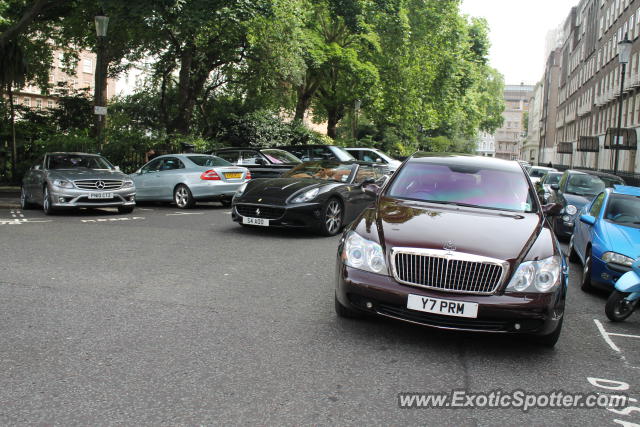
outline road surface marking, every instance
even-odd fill
[[[145,220],[145,217],[121,217],[117,218],[109,218],[87,219],[81,219],[80,221],[83,223],[88,223],[109,222],[129,221],[132,220]]]
[[[623,334],[619,333],[608,333],[608,335],[613,336],[627,337],[632,338],[639,338],[640,340],[640,335]]]
[[[609,337],[610,334],[606,332],[602,324],[599,320],[595,319],[594,320],[594,321],[603,338],[608,345],[615,351],[619,353],[620,353],[620,350],[616,345]]]
[[[201,215],[204,213],[200,212],[175,212],[177,213],[166,214],[166,216],[172,216],[189,215]]]

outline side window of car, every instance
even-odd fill
[[[352,155],[358,160],[362,160],[363,158],[363,151],[361,150],[348,150],[348,152]]]
[[[375,169],[371,166],[365,165],[360,165],[357,172],[355,180],[355,183],[359,184],[363,182],[365,179],[370,178],[376,179],[376,173]]]
[[[564,173],[558,184],[560,189],[563,190],[568,179],[569,175],[570,174]]]
[[[159,170],[162,171],[166,171],[179,169],[184,168],[184,164],[177,158],[172,157],[168,157],[163,159],[163,161],[160,166]]]
[[[216,154],[219,157],[233,164],[238,164],[239,158],[239,152],[237,151],[226,151],[224,152],[220,152]]]
[[[258,164],[257,160],[262,158],[262,156],[256,151],[242,151],[241,155],[241,159],[239,163],[237,164],[244,165],[256,165]]]
[[[141,168],[141,172],[143,173],[147,173],[157,171],[163,159],[155,159],[150,162],[146,165]]]
[[[601,211],[603,204],[605,194],[604,193],[600,193],[593,202],[589,211],[589,214],[594,217],[598,217]]]
[[[375,153],[370,151],[367,151],[363,153],[362,160],[369,162],[375,163],[377,162],[381,163],[385,163],[381,157]]]
[[[335,159],[335,157],[331,151],[325,147],[315,147],[310,150],[311,153],[310,160],[314,161],[315,160],[331,160]]]
[[[285,150],[288,151],[303,161],[307,161],[311,160],[308,153],[308,149],[304,148],[298,148],[292,147],[292,148]]]

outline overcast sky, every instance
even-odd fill
[[[541,79],[545,61],[544,55],[545,39],[548,31],[557,27],[564,21],[573,6],[578,4],[580,0],[462,0],[462,12],[472,16],[480,16],[487,19],[490,29],[490,38],[491,42],[490,59],[490,64],[504,75],[506,84],[518,84],[522,81],[526,84],[533,84]]]

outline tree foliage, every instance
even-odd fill
[[[64,50],[64,63],[71,69],[83,49],[95,50],[96,40],[93,16],[105,13],[110,19],[105,49],[109,77],[117,77],[142,60],[149,65],[144,83],[133,95],[111,99],[108,135],[138,150],[153,144],[171,144],[177,141],[195,141],[199,148],[222,144],[263,145],[320,141],[319,136],[303,127],[302,122],[310,112],[316,123],[325,123],[329,138],[350,139],[350,143],[376,146],[402,156],[417,150],[471,151],[478,131],[493,131],[501,125],[503,77],[488,65],[489,29],[485,20],[461,15],[458,0],[135,0],[0,0],[0,91],[35,83],[45,93],[55,90],[48,77],[54,49]],[[61,133],[63,127],[76,129],[63,132],[91,135],[86,115],[58,117],[63,126],[47,122]],[[8,108],[0,124],[0,133],[7,142]],[[33,115],[21,117],[40,123]],[[55,114],[70,110],[69,104]]]

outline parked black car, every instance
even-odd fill
[[[610,188],[616,185],[625,185],[624,180],[617,176],[601,172],[584,170],[577,170],[571,169],[564,172],[558,184],[553,184],[550,186],[552,191],[547,200],[550,203],[560,203],[563,207],[563,214],[555,217],[552,220],[555,234],[559,237],[569,238],[573,233],[574,226],[578,215],[583,206],[589,202],[606,188]]]
[[[303,163],[285,174],[282,178],[264,179],[255,179],[239,188],[233,200],[232,219],[245,226],[281,227],[314,229],[325,235],[334,235],[340,232],[343,226],[349,223],[376,198],[376,192],[386,179],[384,167],[375,164],[360,162],[315,161]]]
[[[552,191],[551,186],[553,184],[558,184],[563,174],[564,173],[556,171],[552,171],[546,173],[540,180],[534,183],[535,188],[539,198],[542,203],[546,203]]]
[[[296,145],[292,146],[280,146],[276,148],[290,152],[304,162],[309,161],[313,161],[330,160],[342,162],[349,162],[356,161],[356,158],[341,147],[330,145]]]
[[[284,173],[301,163],[301,160],[289,152],[284,150],[269,148],[241,148],[236,147],[215,150],[211,153],[226,160],[234,165],[246,167],[251,173],[252,178],[272,178],[281,176]]]

